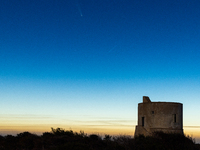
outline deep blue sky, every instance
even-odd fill
[[[152,78],[171,78],[175,76],[188,77],[199,75],[199,59],[200,54],[198,50],[200,46],[199,37],[200,29],[199,27],[200,1],[185,1],[181,0],[177,1],[139,1],[103,0],[99,1],[87,0],[62,1],[48,0],[20,1],[1,1],[1,59],[1,76],[36,78],[65,79],[113,79]],[[79,8],[83,15],[80,15]]]
[[[130,116],[129,119],[133,119],[129,125],[136,125],[137,109],[137,103],[141,101],[143,95],[148,95],[156,100],[173,101],[181,102],[187,106],[185,114],[193,114],[196,106],[188,102],[189,101],[199,105],[200,65],[200,0],[194,0],[189,1],[183,0],[106,0],[62,0],[58,1],[54,0],[1,0],[0,5],[0,74],[1,104],[4,109],[0,111],[2,115],[11,114],[25,114],[30,115],[41,114],[52,115],[51,107],[55,110],[55,117],[60,115],[56,112],[80,115],[80,114],[91,115],[101,117],[102,112],[112,117],[123,116]],[[196,125],[200,125],[200,122],[196,122],[188,116],[186,123],[191,125],[190,122]],[[13,103],[11,112],[9,105]],[[65,112],[64,108],[70,111]],[[75,105],[77,108],[72,109]]]

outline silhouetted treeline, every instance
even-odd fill
[[[60,128],[54,129],[52,127],[52,131],[43,133],[43,135],[39,136],[28,132],[24,132],[16,135],[17,136],[8,135],[4,136],[0,136],[0,150],[200,150],[200,145],[195,143],[191,137],[187,137],[183,135],[177,134],[168,134],[161,132],[156,132],[151,136],[146,137],[142,135],[133,138],[129,136],[114,136],[106,135],[103,137],[94,134],[90,135],[85,134],[82,130],[80,133],[74,132],[71,130],[67,131]]]

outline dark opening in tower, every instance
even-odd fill
[[[176,114],[173,114],[173,122],[176,123]]]
[[[142,126],[144,126],[144,117],[142,117]]]

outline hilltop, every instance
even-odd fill
[[[63,129],[59,128],[55,129],[53,127],[51,132],[45,132],[40,136],[26,132],[20,133],[15,136],[9,135],[4,136],[0,136],[0,150],[59,150],[116,150],[173,150],[200,150],[200,145],[195,143],[195,141],[191,137],[179,134],[168,134],[161,132],[156,132],[151,136],[146,136],[140,135],[135,137],[127,136],[114,136],[106,135],[103,137],[94,134],[88,135],[81,131],[78,133],[71,130],[67,131]]]

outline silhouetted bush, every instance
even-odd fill
[[[92,134],[88,137],[91,139],[95,141],[100,140],[101,140],[101,137],[97,136],[99,135]]]
[[[180,150],[178,149],[185,150],[198,150],[197,146],[195,144],[193,139],[189,137],[184,136],[186,135],[171,133],[169,134],[161,132],[154,132],[152,136],[149,136],[145,137],[142,135],[140,135],[134,138],[134,149],[137,150],[149,149],[150,150]]]
[[[112,136],[105,134],[105,138],[104,136],[103,140],[107,140],[110,141],[112,137]]]
[[[107,135],[103,138],[98,135],[94,134],[88,136],[82,131],[79,133],[71,131],[73,130],[67,131],[61,128],[53,129],[53,127],[51,132],[45,132],[40,136],[26,132],[21,133],[16,136],[9,135],[5,136],[0,136],[0,150],[200,150],[200,145],[195,143],[191,137],[179,134],[168,134],[161,132],[155,132],[150,136],[146,136],[141,135],[134,137],[122,135],[113,137],[109,135]]]
[[[5,135],[5,141],[4,145],[1,145],[2,149],[9,150],[13,150],[17,149],[17,138],[16,137],[11,135],[7,135],[6,137]]]
[[[37,147],[41,146],[41,143],[38,143],[41,141],[40,137],[34,134],[32,134],[28,132],[25,132],[18,134],[17,137],[16,136],[18,142],[17,147],[21,149],[30,150],[31,150]]]

